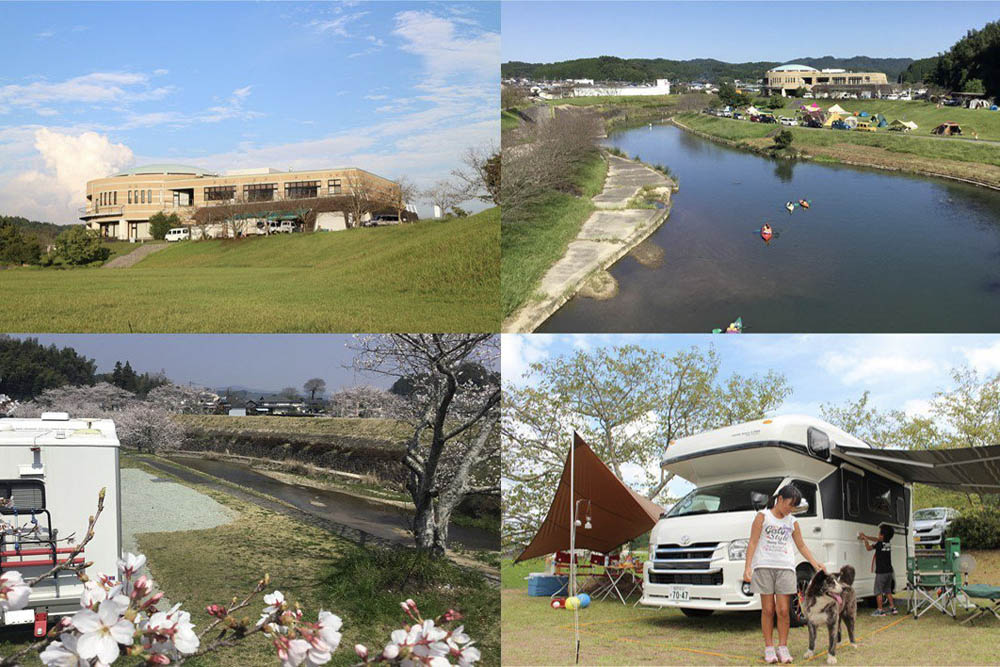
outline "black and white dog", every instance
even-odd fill
[[[847,628],[851,646],[856,647],[854,630],[857,613],[857,599],[852,585],[855,578],[855,569],[849,565],[844,565],[839,572],[827,574],[821,570],[814,575],[805,592],[802,607],[807,621],[809,634],[809,648],[803,657],[810,658],[815,654],[818,627],[825,626],[828,632],[829,640],[827,664],[836,664],[836,647],[841,635],[841,620]]]

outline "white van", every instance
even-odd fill
[[[805,416],[789,415],[737,425],[677,440],[667,447],[661,465],[697,486],[663,515],[650,533],[649,560],[644,564],[643,606],[680,608],[687,616],[706,616],[717,610],[760,610],[760,600],[742,580],[751,523],[768,498],[785,484],[795,483],[805,499],[796,515],[803,538],[814,556],[832,572],[849,563],[856,569],[855,588],[859,597],[873,596],[872,554],[857,537],[859,532],[875,536],[881,523],[892,525],[896,531],[891,543],[896,590],[902,591],[906,581],[906,557],[913,554],[911,523],[912,484],[855,455],[848,462],[837,446],[871,449],[870,445],[821,420]],[[814,572],[797,551],[796,575],[802,591]],[[792,624],[803,624],[796,595],[792,597]]]
[[[167,242],[171,242],[185,240],[189,240],[191,237],[191,229],[186,227],[184,228],[173,228],[168,231],[164,237]]]
[[[3,570],[18,570],[26,580],[46,572],[56,563],[67,559],[86,534],[89,516],[95,514],[100,490],[105,489],[104,509],[95,526],[95,535],[75,561],[94,563],[86,572],[92,577],[102,574],[116,577],[122,542],[119,460],[119,443],[111,420],[71,419],[66,413],[52,412],[33,419],[0,419],[0,519],[9,526],[38,527],[29,533],[17,535],[6,529],[0,534],[0,564]],[[53,617],[79,611],[83,585],[74,573],[64,571],[32,588],[27,606],[21,610],[0,612],[0,625],[35,624],[35,637],[44,636]]]
[[[288,233],[292,233],[297,231],[297,225],[295,222],[286,220],[282,221],[273,220],[267,222],[267,234]]]

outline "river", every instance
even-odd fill
[[[708,332],[742,316],[747,332],[990,332],[1000,331],[1000,192],[956,182],[869,169],[800,161],[774,160],[708,141],[669,125],[627,130],[613,134],[607,142],[646,162],[668,165],[680,182],[669,219],[646,241],[665,250],[662,264],[646,267],[627,256],[609,270],[619,283],[620,294],[606,301],[575,297],[538,328],[539,332]],[[784,203],[804,199],[811,207],[787,213]],[[758,232],[766,221],[776,233],[766,244]]]

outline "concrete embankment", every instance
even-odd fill
[[[511,333],[525,333],[533,331],[581,289],[595,272],[604,271],[646,238],[662,224],[669,214],[670,197],[677,184],[661,173],[641,163],[612,155],[606,155],[609,167],[603,191],[591,199],[596,210],[584,223],[578,235],[569,245],[565,255],[545,273],[532,299],[505,321],[501,330]],[[653,188],[666,205],[664,208],[627,208],[631,201],[645,188]]]

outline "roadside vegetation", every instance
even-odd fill
[[[241,239],[177,243],[128,269],[93,272],[20,268],[4,272],[4,308],[0,316],[0,329],[7,331],[142,332],[205,332],[496,331],[498,323],[500,209],[494,208],[466,218],[321,234],[293,234]]]

